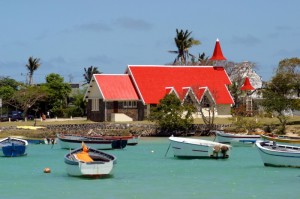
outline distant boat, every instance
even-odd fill
[[[116,157],[112,155],[92,148],[87,148],[85,145],[80,148],[74,150],[70,152],[65,155],[64,160],[66,166],[66,170],[69,176],[97,177],[111,174],[114,166],[116,163]]]
[[[216,137],[215,141],[218,142],[223,143],[230,144],[234,146],[246,146],[253,145],[259,138],[260,140],[260,135],[239,134],[226,133],[223,131],[212,131],[215,133]]]
[[[275,141],[277,143],[282,144],[286,144],[300,146],[300,137],[283,136],[274,136],[274,137],[266,135],[260,135],[262,140],[269,141]]]
[[[170,144],[170,145],[173,150],[174,155],[175,157],[190,158],[228,158],[231,150],[231,146],[229,145],[211,141],[200,139],[184,138],[171,136],[170,138],[169,136]]]
[[[88,147],[96,149],[122,149],[126,147],[127,143],[127,139],[120,139],[122,138],[116,139],[99,137],[95,137],[80,135],[71,135],[61,134],[57,134],[57,138],[59,145],[60,143],[61,148],[68,149],[75,149],[81,147],[82,142],[84,142]]]
[[[141,136],[133,136],[127,140],[127,145],[133,146],[138,144],[140,137]]]
[[[28,143],[26,140],[18,138],[10,137],[6,137],[8,138],[1,139],[0,142],[0,156],[10,157],[14,157],[27,155],[26,152],[27,147]]]
[[[271,141],[264,141],[260,140],[256,142],[256,145],[262,160],[265,166],[292,167],[300,167],[300,147],[291,145],[276,144],[278,143]]]

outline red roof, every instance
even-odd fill
[[[200,97],[199,88],[202,87],[206,87],[209,89],[217,104],[234,104],[233,100],[226,86],[232,84],[226,73],[223,67],[203,66],[128,66],[127,74],[131,75],[134,84],[144,103],[147,104],[157,104],[166,94],[166,87],[173,87],[179,96],[184,96],[185,92],[183,88],[187,87],[191,87],[196,95]]]
[[[123,101],[130,100],[139,100],[139,99],[138,95],[130,78],[129,75],[125,74],[115,75],[99,74],[95,74],[94,77],[103,96],[104,101],[121,100],[125,100]]]
[[[240,89],[240,90],[244,90],[249,91],[254,90],[256,89],[252,86],[248,77],[246,77],[243,85]]]
[[[209,59],[215,61],[222,60],[226,60],[226,59],[223,55],[220,44],[219,40],[217,38],[213,54],[213,56]]]

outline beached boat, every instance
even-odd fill
[[[18,138],[10,137],[6,137],[8,138],[1,139],[0,142],[0,156],[10,157],[14,157],[27,155],[26,152],[27,147],[28,143],[26,140]]]
[[[126,147],[127,143],[127,139],[115,139],[99,137],[95,137],[79,135],[78,135],[77,135],[57,134],[57,140],[61,147],[61,148],[68,149],[75,149],[81,147],[82,142],[83,142],[89,147],[97,149],[122,149]]]
[[[279,144],[273,141],[266,141],[258,140],[256,143],[257,148],[264,164],[265,166],[269,166],[296,167],[300,167],[300,147],[291,145],[287,145]]]
[[[69,175],[72,176],[98,177],[100,176],[112,174],[112,169],[113,171],[114,164],[116,164],[116,158],[115,156],[92,148],[88,148],[87,146],[83,145],[83,146],[70,152],[65,155],[64,160],[66,166],[66,170]]]
[[[252,146],[259,138],[260,140],[260,135],[239,134],[226,133],[223,131],[212,131],[215,133],[216,137],[215,141],[217,142],[229,144],[235,146]]]
[[[282,144],[286,144],[291,145],[300,146],[300,137],[283,136],[272,136],[264,135],[260,135],[262,140],[269,141],[275,141],[277,143]]]
[[[184,138],[171,136],[170,138],[169,136],[170,144],[170,145],[173,150],[174,156],[178,157],[191,158],[228,158],[230,153],[231,147],[230,145],[220,143],[201,139]]]

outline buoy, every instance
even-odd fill
[[[153,153],[154,153],[154,150],[150,151]]]
[[[51,172],[50,168],[45,168],[44,171],[44,173],[51,173]]]

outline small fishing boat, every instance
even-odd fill
[[[277,144],[276,142],[272,141],[267,141],[257,140],[256,145],[262,160],[265,166],[269,166],[288,167],[300,167],[300,147],[296,146],[290,145]]]
[[[235,146],[252,146],[259,138],[260,140],[260,135],[239,134],[227,133],[226,133],[223,131],[219,131],[215,130],[217,131],[212,131],[215,133],[216,137],[215,141],[220,143],[224,143],[229,144]]]
[[[14,157],[27,155],[26,152],[27,147],[28,143],[26,140],[18,138],[10,137],[6,137],[8,138],[1,139],[0,142],[0,156],[10,157]]]
[[[277,143],[282,144],[286,144],[291,145],[300,146],[300,137],[283,136],[275,136],[261,135],[261,139],[267,141],[275,141]]]
[[[133,146],[138,144],[140,137],[141,136],[133,136],[127,140],[127,145]]]
[[[171,136],[170,138],[169,136],[170,144],[170,145],[173,150],[174,155],[175,157],[192,158],[228,158],[231,150],[231,146],[229,145],[211,141],[200,139],[184,138]]]
[[[87,146],[83,144],[81,148],[76,149],[66,154],[64,158],[64,162],[66,166],[66,170],[68,174],[68,175],[72,176],[93,177],[98,177],[111,174],[114,166],[115,163],[116,165],[116,158],[115,156],[92,148],[88,148]]]
[[[61,147],[61,148],[68,149],[75,149],[81,147],[81,143],[83,142],[89,147],[97,149],[103,149],[101,150],[108,149],[122,149],[126,147],[127,143],[127,139],[120,139],[122,138],[116,139],[90,136],[78,135],[58,134],[57,135],[57,140]]]

